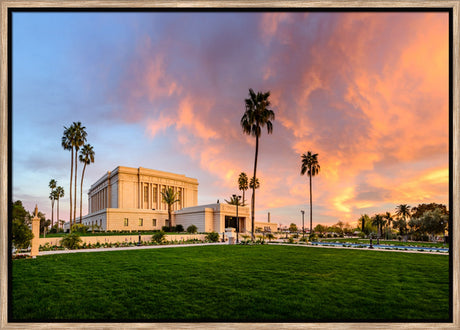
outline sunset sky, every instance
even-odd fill
[[[61,200],[61,219],[68,220],[70,153],[61,148],[63,128],[79,120],[87,128],[88,141],[95,149],[95,161],[85,172],[83,214],[87,214],[87,190],[97,179],[118,166],[142,167],[183,174],[199,181],[198,204],[221,202],[238,192],[237,179],[240,172],[253,173],[255,138],[243,134],[240,123],[249,89],[269,91],[275,117],[272,136],[264,128],[260,141],[257,173],[262,187],[256,191],[256,220],[265,221],[270,211],[272,222],[301,224],[301,210],[309,211],[308,177],[300,175],[302,153],[310,151],[318,154],[321,171],[313,180],[313,223],[332,224],[340,220],[355,225],[360,215],[389,211],[393,213],[397,204],[448,203],[449,189],[449,66],[448,13],[408,12],[206,12],[72,13],[14,12],[12,25],[13,111],[13,200],[21,200],[30,212],[35,205],[51,219],[48,182],[54,177],[67,195]]]

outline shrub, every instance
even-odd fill
[[[205,239],[210,242],[218,242],[219,240],[219,234],[216,232],[211,232],[206,235]]]
[[[318,241],[318,237],[315,233],[311,233],[309,236],[309,241],[314,242]]]
[[[89,227],[83,224],[76,224],[72,226],[72,232],[85,233],[88,231]]]
[[[197,228],[198,230],[197,226],[196,226],[192,224],[193,225],[188,226],[186,231],[188,232],[186,233],[193,234],[197,233]]]
[[[78,249],[82,241],[80,237],[77,232],[73,232],[69,234],[64,236],[60,242],[61,246],[62,246],[69,249]]]
[[[166,242],[165,233],[164,231],[160,231],[155,233],[152,235],[152,242],[160,244],[164,244]]]
[[[307,242],[308,240],[309,239],[305,236],[301,238],[300,239],[299,241],[303,242]]]
[[[293,237],[289,237],[288,239],[288,243],[293,244],[294,242],[294,238]]]
[[[184,228],[183,225],[179,224],[175,226],[175,231],[178,232],[184,232]]]

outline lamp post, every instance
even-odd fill
[[[302,236],[303,238],[305,233],[304,224],[304,215],[305,211],[303,210],[301,210],[302,218],[302,230],[303,234]]]
[[[237,233],[236,240],[237,245],[239,242],[239,224],[238,211],[238,207],[241,196],[234,194],[233,195],[234,200],[236,200],[236,235]]]

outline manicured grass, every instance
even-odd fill
[[[319,248],[295,246],[254,246],[222,245],[212,246],[67,254],[43,256],[33,259],[12,260],[12,284],[11,321],[93,320],[106,321],[283,321],[423,321],[449,321],[449,256],[437,255]]]
[[[404,242],[396,240],[388,240],[380,239],[380,244],[383,245],[406,246],[432,247],[435,248],[448,248],[449,244],[442,243],[436,242],[430,242],[414,241]],[[370,244],[370,239],[352,238],[321,238],[320,241],[323,242],[339,242],[361,244]],[[377,239],[373,238],[373,244],[377,244]]]

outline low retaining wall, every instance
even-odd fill
[[[82,243],[91,244],[95,244],[99,242],[100,244],[109,243],[116,243],[131,242],[135,243],[139,241],[139,235],[112,235],[110,236],[81,236]],[[204,240],[206,235],[204,234],[194,234],[174,235],[170,235],[166,234],[165,237],[167,241],[173,241],[175,240],[180,241],[184,240],[195,239]],[[43,247],[47,242],[51,245],[55,245],[59,246],[62,239],[62,237],[53,237],[49,238],[39,238],[39,244]],[[152,235],[141,235],[141,241],[151,241]]]

